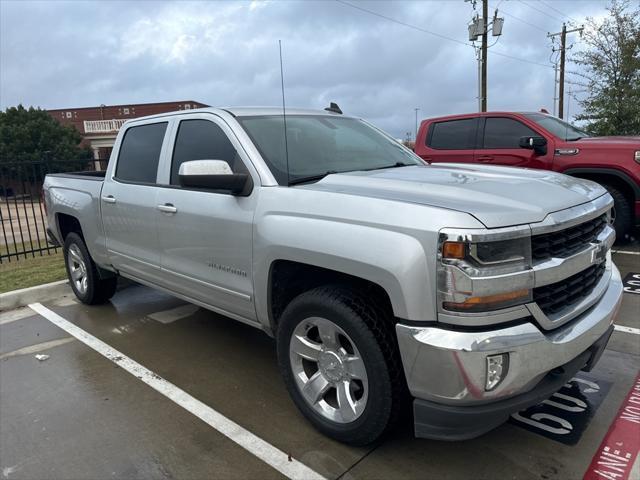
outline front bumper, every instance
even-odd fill
[[[510,413],[534,404],[547,397],[562,386],[563,382],[588,363],[592,365],[604,348],[622,298],[622,283],[617,268],[612,264],[608,286],[599,301],[567,324],[550,331],[540,329],[532,322],[486,331],[458,331],[434,327],[420,327],[398,324],[396,328],[401,355],[409,390],[416,399],[415,408],[427,409],[449,419],[444,425],[431,425],[438,416],[417,415],[416,434],[421,437],[459,439],[476,436],[489,430],[505,420]],[[509,370],[499,386],[491,391],[485,391],[486,373],[486,356],[509,353]],[[456,427],[457,410],[462,409],[459,414],[477,412],[486,418],[486,425],[469,422],[466,429],[464,420]],[[565,374],[553,376],[549,373],[561,366]],[[601,351],[594,352],[594,345],[601,346]],[[455,415],[443,415],[449,410]],[[557,380],[551,382],[549,375]],[[495,412],[488,416],[487,411]]]

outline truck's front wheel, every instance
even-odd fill
[[[279,365],[289,392],[297,406],[312,424],[323,433],[342,442],[358,445],[368,444],[379,438],[395,421],[401,398],[402,373],[395,341],[383,312],[373,306],[355,292],[343,287],[320,287],[301,294],[288,305],[280,320],[278,330],[278,355]]]
[[[607,184],[602,184],[607,190],[614,200],[613,217],[613,226],[616,232],[616,236],[619,241],[623,242],[628,240],[627,235],[630,233],[633,222],[633,215],[632,204],[620,190],[614,186]]]
[[[103,303],[110,299],[115,293],[117,284],[117,277],[101,278],[96,266],[91,257],[82,238],[76,233],[69,233],[65,239],[64,246],[64,254],[65,264],[69,281],[76,296],[80,301],[86,304],[98,304]]]

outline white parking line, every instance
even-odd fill
[[[0,312],[0,325],[4,325],[12,322],[33,316],[33,312],[28,307],[18,308],[18,309]]]
[[[296,460],[291,458],[285,453],[258,437],[189,394],[90,334],[39,303],[29,304],[31,309],[119,366],[200,419],[290,479],[311,480],[327,480],[323,476]]]
[[[77,340],[72,337],[65,337],[65,338],[53,340],[33,345],[28,346],[9,352],[0,355],[0,361],[10,357],[25,355],[42,352],[50,349]]]
[[[612,249],[611,252],[614,253],[618,254],[635,255],[640,255],[640,252],[630,251],[618,250]]]
[[[614,330],[633,334],[640,335],[640,329],[636,328],[619,325],[615,324],[617,325],[614,325]]]

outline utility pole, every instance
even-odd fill
[[[417,108],[414,108],[415,114],[415,133],[414,140],[417,141],[418,123],[418,111],[421,109]]]
[[[487,64],[488,36],[488,0],[483,0],[483,7],[482,20],[483,30],[481,51],[482,49],[481,91],[481,112],[487,112]]]
[[[559,63],[555,62],[554,67],[554,82],[553,103],[553,116],[556,116],[557,100],[558,74],[558,64]]]
[[[488,52],[488,39],[489,29],[490,25],[493,38],[501,35],[504,22],[504,18],[498,17],[498,11],[496,8],[492,21],[489,21],[488,14],[488,0],[482,0],[482,17],[476,14],[468,25],[469,41],[476,42],[481,36],[481,45],[477,48],[473,42],[476,51],[478,66],[478,103],[479,111],[483,112],[487,112],[487,74],[488,60],[487,56]],[[470,2],[475,12],[477,0],[464,0]]]
[[[478,88],[478,111],[481,112],[483,111],[483,103],[482,76],[482,54],[480,49],[476,48],[476,54],[478,66],[477,76]]]
[[[583,26],[568,31],[564,22],[561,31],[553,34],[549,33],[547,37],[552,38],[556,36],[560,36],[561,43],[560,48],[560,68],[559,77],[560,75],[559,83],[558,106],[558,117],[562,119],[564,114],[564,85],[565,73],[566,47],[566,37],[568,33],[579,32],[581,34],[584,28]]]

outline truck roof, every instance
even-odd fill
[[[254,107],[249,106],[245,107],[210,107],[195,109],[175,111],[135,118],[130,120],[132,122],[155,118],[161,118],[169,116],[175,116],[186,115],[192,113],[198,113],[207,112],[215,114],[220,114],[225,112],[236,117],[258,116],[265,115],[282,115],[283,107]],[[316,115],[333,116],[348,117],[348,116],[324,110],[307,109],[297,108],[286,108],[286,115]]]
[[[527,115],[532,114],[547,115],[552,116],[550,114],[538,111],[490,111],[486,112],[475,112],[459,114],[454,114],[443,116],[430,117],[421,121],[423,122],[437,120],[447,120],[460,119],[474,117],[482,117],[500,115]]]

